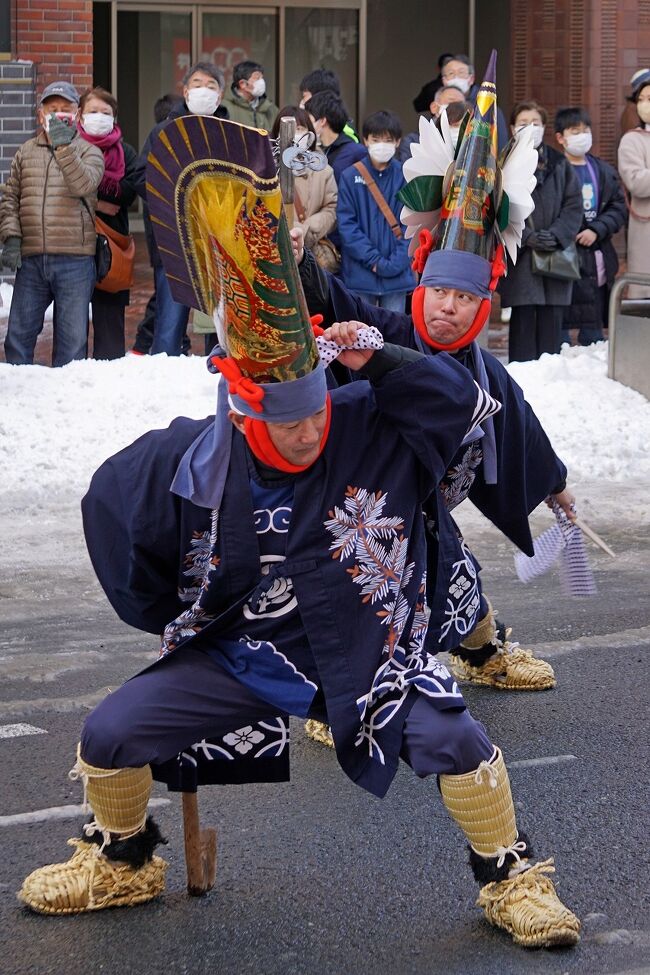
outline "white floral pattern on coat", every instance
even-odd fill
[[[474,441],[467,448],[458,464],[449,469],[440,485],[440,489],[446,505],[450,511],[459,505],[468,495],[476,477],[476,471],[483,459],[483,452],[479,441]]]
[[[382,603],[376,614],[388,630],[384,650],[392,654],[400,639],[409,614],[409,604],[403,593],[410,581],[415,563],[406,564],[409,538],[403,534],[404,522],[400,516],[384,516],[382,513],[389,495],[380,491],[373,493],[364,488],[348,487],[343,509],[335,507],[324,525],[334,538],[330,546],[333,558],[341,562],[354,555],[355,565],[347,570],[355,583],[361,587],[362,603]]]
[[[178,755],[178,762],[187,763],[196,767],[199,762],[211,762],[217,760],[234,760],[251,752],[250,757],[256,759],[274,757],[279,757],[290,744],[290,732],[288,719],[278,717],[269,720],[256,722],[230,732],[219,739],[203,739]]]
[[[355,743],[356,747],[366,746],[371,757],[384,765],[386,759],[377,735],[398,713],[412,687],[432,698],[453,698],[462,706],[462,695],[448,670],[431,654],[423,649],[430,613],[425,601],[426,573],[421,579],[408,637],[408,651],[400,643],[412,609],[405,591],[412,577],[415,563],[406,564],[408,538],[403,534],[404,518],[382,514],[388,498],[388,493],[370,492],[363,488],[348,487],[343,509],[335,506],[324,526],[335,537],[329,548],[333,558],[341,562],[354,556],[354,566],[346,570],[355,584],[361,586],[362,602],[382,603],[376,615],[388,629],[381,660],[368,692],[357,699],[361,725]]]
[[[452,628],[456,633],[459,643],[471,632],[475,625],[480,605],[480,591],[476,567],[469,548],[464,540],[459,538],[463,557],[453,563],[444,613],[445,620],[441,628],[439,642],[443,641]]]

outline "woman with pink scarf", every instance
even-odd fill
[[[136,196],[132,180],[137,154],[134,148],[122,140],[122,134],[117,122],[117,101],[109,92],[99,86],[88,90],[81,96],[79,130],[81,137],[99,148],[104,155],[105,171],[98,189],[97,213],[105,223],[121,234],[129,234],[128,208]],[[101,291],[96,288],[92,295],[93,355],[94,359],[115,359],[125,355],[125,308],[129,301],[129,290],[112,293]]]

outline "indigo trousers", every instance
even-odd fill
[[[215,662],[206,651],[186,645],[134,677],[104,699],[86,719],[81,736],[81,755],[86,762],[98,768],[140,767],[152,763],[162,763],[203,738],[216,739],[246,725],[278,715],[277,709],[260,699]],[[465,709],[438,710],[426,696],[412,689],[415,699],[405,723],[401,756],[420,778],[435,774],[461,774],[474,770],[482,760],[489,760],[494,750],[482,725]]]

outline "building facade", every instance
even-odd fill
[[[411,102],[423,84],[437,74],[437,57],[445,51],[468,52],[475,62],[479,76],[493,46],[499,50],[498,80],[501,106],[507,116],[517,99],[535,97],[552,113],[559,105],[584,104],[592,113],[595,151],[614,163],[620,130],[619,124],[630,75],[650,62],[650,0],[459,0],[451,4],[446,0],[318,0],[308,5],[302,0],[254,0],[250,2],[197,0],[0,0],[0,180],[5,178],[15,149],[34,132],[37,94],[51,81],[62,77],[82,89],[94,83],[111,89],[120,103],[120,121],[126,140],[139,147],[153,122],[153,103],[163,92],[178,92],[184,71],[193,60],[206,59],[220,65],[229,81],[236,62],[248,58],[264,64],[269,96],[280,105],[298,102],[298,81],[310,69],[320,65],[337,71],[351,117],[359,123],[367,112],[387,107],[398,113],[407,132],[418,124]]]

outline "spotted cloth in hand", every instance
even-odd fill
[[[384,347],[384,338],[375,326],[369,326],[359,330],[357,339],[352,346],[341,346],[330,340],[325,339],[323,335],[316,336],[316,342],[323,367],[326,368],[345,351],[370,349],[379,350]]]
[[[554,501],[552,506],[556,519],[556,524],[541,534],[534,542],[534,554],[531,558],[520,552],[515,553],[515,567],[518,577],[522,582],[527,583],[548,571],[559,558],[560,580],[563,592],[567,595],[576,597],[593,595],[597,591],[595,581],[589,563],[581,530],[570,521],[558,503]]]

